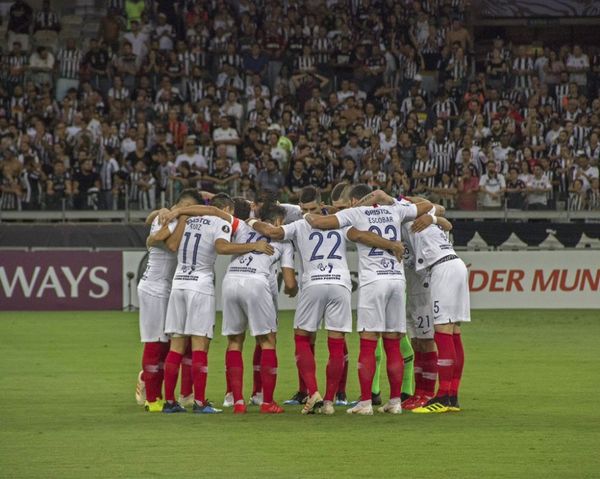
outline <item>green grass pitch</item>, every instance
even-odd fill
[[[0,313],[0,477],[5,478],[276,478],[478,478],[600,478],[600,421],[598,399],[600,319],[598,311],[473,311],[473,323],[463,328],[466,362],[461,398],[461,414],[348,417],[340,407],[334,417],[300,415],[297,408],[288,408],[283,416],[261,416],[254,407],[246,416],[235,416],[229,411],[217,416],[147,414],[134,403],[135,377],[141,366],[136,313]],[[291,331],[291,313],[282,313],[279,341],[279,377],[275,398],[283,402],[297,386]],[[217,335],[209,355],[209,397],[219,405],[224,393],[224,339]],[[348,340],[351,356],[348,396],[358,396],[356,369],[358,338],[354,333]],[[320,384],[324,385],[326,345],[323,334],[318,341],[317,356]],[[246,348],[246,395],[250,386],[252,343]]]

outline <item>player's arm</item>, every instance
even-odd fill
[[[187,207],[177,208],[169,212],[169,214],[164,218],[167,223],[182,215],[189,216],[215,216],[220,218],[229,223],[233,223],[233,217],[229,214],[218,208],[212,206],[198,205],[192,205]]]
[[[304,218],[313,228],[324,230],[336,229],[340,229],[340,224],[338,218],[334,215],[322,215],[306,214]]]
[[[440,226],[444,231],[450,231],[453,227],[451,222],[445,218],[441,217],[437,217],[436,215],[427,214],[418,218],[413,222],[411,230],[416,233],[420,232],[424,230],[432,224],[436,224]]]
[[[283,240],[285,235],[284,229],[281,227],[275,226],[268,223],[256,220],[250,220],[248,223],[250,227],[251,227],[262,236],[265,236],[274,240]]]
[[[354,207],[367,206],[372,206],[373,204],[390,205],[394,204],[395,200],[394,198],[386,193],[382,190],[375,190],[362,198]]]
[[[390,241],[372,232],[359,230],[353,227],[348,230],[347,236],[351,241],[360,243],[373,248],[391,251],[398,260],[401,262],[404,254],[404,247],[402,243],[398,241]]]
[[[263,240],[255,242],[239,244],[241,243],[233,243],[221,238],[220,238],[215,241],[215,249],[218,254],[223,255],[240,255],[254,252],[257,253],[263,253],[270,256],[274,254],[274,248],[267,242]]]
[[[155,218],[158,216],[163,218],[170,213],[170,210],[166,208],[161,208],[161,209],[150,212],[145,221],[146,226],[147,225],[151,225]],[[163,222],[160,223],[164,223],[164,220]]]
[[[164,242],[170,237],[172,233],[169,227],[169,223],[163,225],[159,231],[154,234],[148,236],[146,243],[147,248],[153,247],[162,242]]]
[[[173,233],[169,236],[165,242],[165,244],[170,251],[175,252],[179,249],[179,246],[185,229],[186,223],[188,217],[186,216],[179,217],[177,225]]]
[[[283,267],[281,268],[284,285],[284,293],[290,297],[296,297],[298,290],[298,286],[294,268]]]
[[[445,208],[442,206],[438,204],[432,204],[435,209],[435,215],[439,217],[440,216],[445,216]],[[421,197],[415,196],[406,197],[406,199],[416,204],[418,204],[424,202],[428,202],[430,201],[426,199]]]

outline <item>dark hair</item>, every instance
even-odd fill
[[[260,216],[262,220],[267,222],[274,223],[278,219],[284,219],[286,215],[286,210],[281,206],[273,202],[263,204],[260,210]]]
[[[359,200],[372,192],[372,188],[369,185],[365,184],[358,184],[353,187],[352,188],[349,195],[350,199],[355,199]]]
[[[234,209],[234,216],[238,218],[243,221],[249,219],[251,210],[251,203],[243,197],[233,197]]]
[[[266,189],[263,190],[259,192],[258,202],[261,203],[277,202],[278,194],[277,192],[272,190]]]
[[[211,205],[216,207],[220,209],[223,209],[227,207],[234,209],[235,205],[233,201],[230,196],[225,193],[218,193],[213,197],[211,201]]]
[[[204,202],[200,193],[197,189],[193,188],[186,188],[180,193],[176,201],[176,203],[178,203],[185,199],[193,199],[196,203],[200,204]]]
[[[320,191],[314,186],[305,186],[301,191],[299,199],[299,203],[309,203],[314,201],[319,202],[321,201]]]
[[[334,201],[339,201],[341,198],[345,189],[348,187],[348,183],[342,182],[336,185],[333,189],[331,193],[331,200]]]

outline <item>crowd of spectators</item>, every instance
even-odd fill
[[[498,36],[482,58],[475,58],[474,40],[465,25],[465,12],[462,0],[335,0],[241,1],[112,0],[97,36],[84,46],[79,38],[60,37],[61,19],[46,0],[38,13],[21,0],[12,5],[7,18],[8,40],[1,59],[0,120],[0,209],[90,209],[152,208],[188,186],[252,198],[269,189],[288,202],[297,202],[299,189],[309,184],[320,187],[325,196],[337,182],[364,182],[395,195],[413,194],[428,197],[449,207],[467,210],[482,208],[599,210],[600,204],[598,165],[600,157],[600,55],[572,44],[554,48],[537,45],[513,45]],[[34,38],[56,38],[55,42],[36,43]]]

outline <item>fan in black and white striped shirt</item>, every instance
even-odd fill
[[[515,88],[520,89],[530,88],[531,84],[531,77],[534,72],[534,64],[532,58],[526,54],[526,50],[524,46],[520,46],[518,50],[518,56],[514,60],[512,66],[513,73],[515,80]]]
[[[42,6],[42,10],[36,13],[34,19],[34,33],[41,31],[49,31],[60,32],[60,24],[59,19],[57,14],[50,10],[50,3],[48,0],[44,0]]]
[[[454,144],[445,137],[444,130],[440,127],[435,130],[434,138],[429,142],[428,149],[429,156],[436,166],[438,179],[444,173],[452,174],[454,168],[455,158],[455,149]]]

